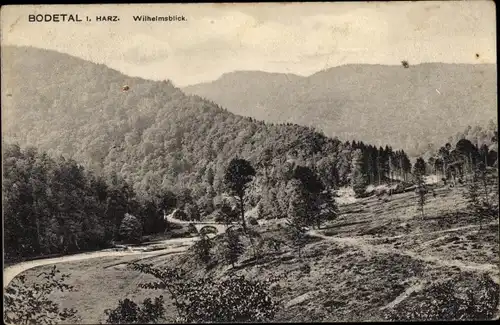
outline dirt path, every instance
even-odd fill
[[[142,256],[147,257],[170,253],[180,253],[186,251],[199,238],[195,237],[189,238],[177,238],[148,243],[144,245],[133,247],[128,247],[126,251],[120,251],[106,250],[58,257],[28,261],[12,265],[4,269],[3,274],[4,283],[2,287],[6,288],[11,281],[19,274],[29,269],[40,266],[68,262],[79,261],[89,259],[107,257],[134,256]],[[201,225],[211,225],[217,228],[219,234],[225,232],[225,225],[216,223],[197,223]],[[172,247],[151,251],[147,251],[147,249],[159,245],[172,245]],[[170,222],[189,224],[190,222],[169,218]]]
[[[477,228],[481,227],[478,225],[472,225],[468,226],[465,226],[436,231],[430,232],[425,232],[411,233],[394,236],[388,237],[365,237],[362,239],[367,240],[387,240],[398,239],[406,237],[410,237],[414,236],[425,235],[438,234],[445,233],[454,232],[467,229]],[[498,221],[497,221],[482,225],[484,227],[492,225],[498,225]]]
[[[409,287],[401,294],[392,301],[386,305],[380,308],[380,310],[382,310],[389,309],[394,307],[409,297],[412,293],[421,291],[425,288],[426,282],[417,279],[415,283]]]
[[[88,253],[76,254],[68,256],[28,261],[16,264],[8,267],[4,269],[3,276],[4,282],[3,287],[6,288],[11,281],[19,274],[29,269],[40,266],[60,263],[78,261],[89,259],[107,257],[134,256],[151,256],[168,253],[173,253],[185,251],[187,247],[175,247],[162,250],[152,251],[153,252],[133,251],[130,250],[126,251],[100,251]]]
[[[472,262],[465,262],[457,260],[450,260],[430,255],[424,255],[409,251],[396,249],[392,247],[388,247],[383,245],[374,245],[366,242],[367,239],[350,237],[332,237],[321,234],[314,230],[310,230],[308,234],[333,242],[358,248],[368,256],[373,253],[396,254],[408,256],[414,259],[432,263],[436,265],[447,267],[457,267],[462,270],[482,273],[486,273],[495,283],[500,284],[499,267],[493,264],[480,264]],[[382,307],[381,310],[394,307],[409,297],[411,293],[423,290],[428,283],[424,281],[420,280],[409,287],[400,295],[388,304]],[[450,232],[473,227],[472,225],[467,227],[461,227],[433,233],[439,233]],[[498,303],[496,319],[500,316],[500,305]],[[375,239],[382,239],[380,238],[372,238]]]
[[[314,230],[310,230],[309,234],[323,239],[345,245],[356,247],[361,250],[367,255],[374,253],[391,254],[395,254],[408,256],[414,259],[432,263],[440,266],[451,267],[455,266],[465,271],[470,271],[488,273],[496,283],[498,281],[499,269],[497,265],[491,264],[480,264],[472,262],[465,262],[457,260],[449,260],[430,255],[424,255],[410,251],[397,249],[383,245],[374,245],[367,242],[366,239],[353,237],[332,237],[321,234]]]

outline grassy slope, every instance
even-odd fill
[[[303,258],[297,258],[285,247],[281,253],[264,256],[258,265],[242,257],[236,270],[229,271],[227,266],[220,265],[209,271],[220,276],[226,272],[235,272],[259,278],[263,278],[270,274],[282,274],[286,276],[281,283],[283,308],[276,316],[275,321],[345,321],[382,320],[385,312],[421,297],[430,284],[453,279],[457,293],[466,288],[476,290],[482,285],[479,281],[484,274],[499,283],[498,221],[489,220],[480,232],[477,220],[472,216],[463,213],[465,206],[461,188],[450,189],[443,188],[436,190],[436,197],[429,196],[426,208],[426,218],[422,221],[415,205],[416,199],[414,192],[393,196],[386,202],[371,197],[341,208],[342,216],[335,222],[314,233],[316,238],[304,248]],[[77,307],[82,323],[93,323],[104,320],[104,309],[116,306],[118,300],[126,297],[139,300],[149,296],[156,296],[161,293],[138,288],[138,283],[150,280],[149,276],[142,275],[126,268],[124,263],[136,258],[107,258],[58,265],[63,272],[69,272],[76,291],[71,293],[53,294],[55,299],[66,307]],[[149,258],[158,265],[173,265],[186,257],[168,255]],[[262,226],[263,235],[278,237],[282,231],[273,224]],[[189,267],[196,273],[203,273],[203,267],[188,258]],[[24,272],[29,279],[46,266]],[[175,317],[174,309],[167,303],[169,316]],[[311,268],[308,272],[304,268],[305,263]]]

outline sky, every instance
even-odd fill
[[[428,62],[461,63],[496,63],[496,26],[494,1],[441,1],[385,2],[226,4],[82,5],[43,5],[3,6],[1,10],[1,45],[26,45],[55,50],[109,66],[126,74],[156,80],[170,79],[179,87],[217,79],[224,73],[239,70],[258,70],[270,72],[292,73],[305,76],[330,67],[355,63],[397,65],[404,59],[413,64]],[[77,14],[81,17],[89,16],[93,21],[77,23],[28,22],[28,14]],[[184,16],[188,21],[174,22],[137,22],[132,19],[136,15],[165,16],[171,15]],[[96,22],[95,15],[118,16],[119,22]]]

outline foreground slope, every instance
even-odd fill
[[[407,70],[401,66],[363,65],[347,65],[324,70],[307,77],[273,73],[240,71],[226,74],[214,81],[182,88],[187,93],[196,94],[219,103],[234,113],[274,122],[288,122],[313,126],[324,131],[327,136],[335,135],[345,139],[354,138],[380,145],[390,142],[394,146],[416,154],[425,149],[429,142],[439,142],[468,125],[485,125],[488,120],[496,118],[496,66],[492,64],[456,64],[427,63],[410,66]]]
[[[466,212],[463,188],[436,188],[436,197],[429,198],[425,220],[421,219],[415,205],[415,193],[395,194],[387,203],[372,197],[341,207],[341,218],[311,233],[312,237],[304,248],[302,257],[285,245],[280,251],[264,250],[261,259],[256,263],[250,251],[240,258],[234,269],[219,260],[215,267],[207,271],[200,262],[189,255],[174,256],[170,255],[147,256],[142,262],[168,267],[177,266],[190,270],[190,276],[210,274],[218,278],[234,273],[257,279],[265,279],[272,275],[282,275],[280,294],[281,307],[273,321],[311,321],[438,320],[453,319],[465,312],[465,319],[489,319],[499,316],[498,220],[484,220],[481,228],[475,215]],[[95,323],[105,320],[104,309],[115,307],[118,300],[127,297],[136,301],[162,294],[167,297],[167,292],[139,288],[139,283],[150,282],[154,278],[129,269],[127,263],[144,258],[128,256],[57,264],[61,271],[71,273],[71,283],[75,285],[75,292],[55,293],[50,296],[65,307],[76,307],[81,318],[77,323]],[[283,228],[270,223],[256,228],[264,238],[284,238]],[[35,280],[35,274],[50,267],[45,266],[24,272],[30,282]],[[167,300],[167,321],[173,321],[177,315],[171,304]]]

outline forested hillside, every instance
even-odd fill
[[[6,142],[35,147],[54,157],[63,156],[74,160],[99,174],[108,175],[117,171],[140,197],[151,197],[168,190],[191,198],[197,209],[210,214],[214,200],[224,192],[222,179],[225,167],[232,158],[241,157],[249,160],[264,177],[254,185],[249,203],[255,205],[263,198],[270,200],[285,195],[286,175],[293,164],[313,165],[327,188],[348,184],[350,179],[353,149],[375,152],[382,157],[377,162],[383,179],[391,154],[408,160],[404,152],[393,152],[390,147],[376,149],[361,143],[342,142],[325,136],[311,128],[290,124],[274,125],[235,115],[216,105],[197,96],[187,96],[168,81],[158,82],[128,77],[112,69],[60,53],[33,48],[3,47],[4,64],[3,135]],[[399,158],[392,160],[402,172],[410,172],[409,166]]]
[[[113,173],[104,178],[97,175],[79,165],[76,161],[63,158],[53,159],[46,154],[33,148],[22,149],[18,146],[2,143],[2,155],[3,173],[2,188],[4,243],[4,258],[8,261],[41,255],[74,252],[84,250],[93,250],[105,247],[114,239],[126,239],[118,233],[125,213],[131,213],[138,216],[142,226],[139,233],[145,235],[163,231],[166,227],[163,217],[163,211],[177,206],[174,195],[167,192],[149,201],[135,195],[130,185]]]
[[[183,88],[186,93],[199,95],[216,102],[234,113],[272,122],[288,122],[317,127],[328,136],[337,136],[343,140],[358,139],[379,146],[390,142],[395,147],[403,149],[414,157],[426,151],[429,143],[438,145],[459,129],[463,129],[470,125],[484,125],[491,119],[496,120],[497,112],[496,66],[492,64],[453,64],[429,63],[414,65],[410,64],[408,68],[398,65],[389,66],[377,65],[347,65],[324,70],[307,77],[293,75],[252,71],[239,71],[225,74],[215,81]]]

